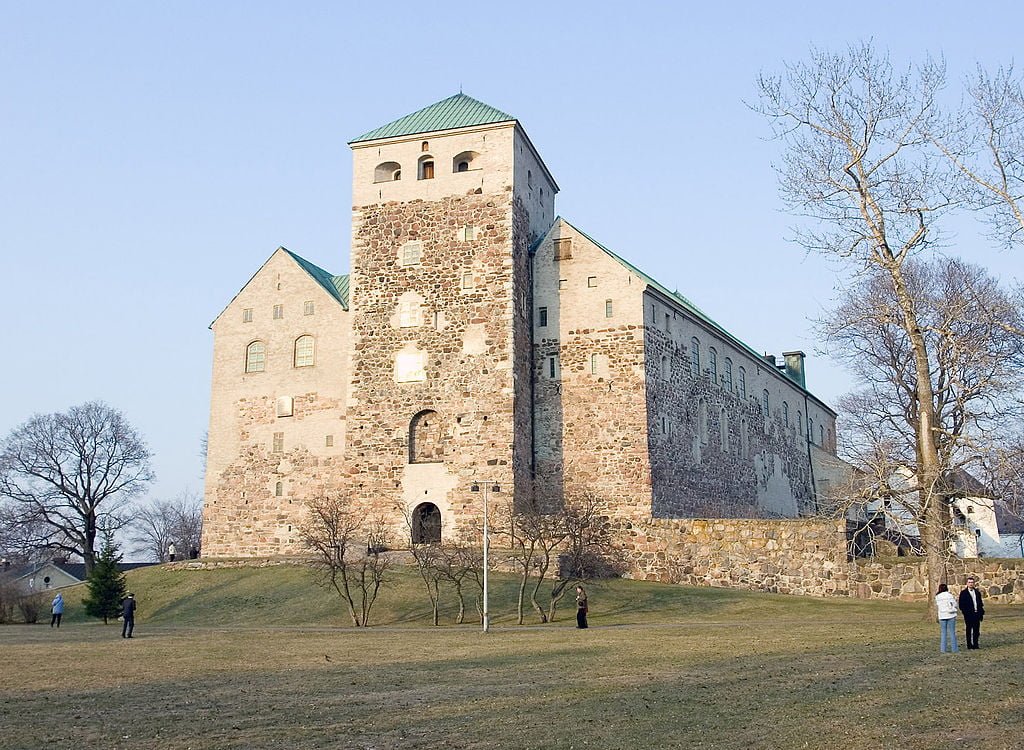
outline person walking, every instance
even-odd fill
[[[576,627],[579,629],[584,629],[588,628],[587,618],[588,610],[588,604],[587,595],[582,585],[578,585],[576,589],[577,615],[577,623]]]
[[[122,638],[133,638],[132,634],[134,629],[134,619],[136,608],[136,601],[132,592],[128,592],[126,598],[122,600],[122,615],[123,619]]]
[[[168,547],[168,553],[169,561],[173,563],[175,560],[176,554],[176,550],[175,546],[173,542],[171,542]]]
[[[976,588],[976,582],[974,576],[969,576],[966,581],[966,587],[960,592],[958,600],[959,608],[963,614],[966,630],[967,649],[979,649],[980,624],[984,616],[984,608],[981,591]]]
[[[51,602],[51,628],[55,626],[59,629],[61,622],[62,616],[64,609],[64,601],[61,593],[59,591]]]
[[[943,583],[938,586],[938,592],[935,598],[940,626],[940,653],[946,652],[947,642],[950,647],[950,652],[955,653],[959,652],[955,630],[957,611],[957,601],[949,591],[947,584]]]

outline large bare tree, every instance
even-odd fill
[[[82,556],[87,572],[91,572],[95,559],[95,541],[101,530],[112,532],[125,526],[131,519],[129,501],[144,490],[154,477],[150,462],[151,455],[143,439],[119,411],[101,402],[90,402],[59,413],[36,415],[10,433],[0,446],[0,493],[15,511],[16,522],[38,532],[32,544]]]
[[[918,501],[922,521],[921,538],[927,560],[928,579],[933,589],[945,579],[942,488],[941,431],[936,412],[936,392],[930,375],[932,358],[915,297],[906,277],[906,267],[914,257],[933,246],[939,238],[938,220],[954,201],[952,170],[947,161],[935,154],[925,133],[932,131],[938,114],[936,97],[945,83],[944,65],[930,60],[915,70],[896,72],[886,55],[878,54],[870,44],[859,44],[840,54],[814,50],[807,61],[787,65],[781,75],[760,77],[760,111],[771,120],[776,137],[785,145],[779,171],[782,197],[794,211],[807,219],[797,231],[797,241],[807,249],[843,263],[854,273],[878,273],[891,290],[897,324],[905,336],[914,376],[907,394]]]
[[[156,500],[138,510],[131,525],[132,534],[130,540],[136,551],[143,552],[158,562],[167,562],[169,546],[173,543],[182,560],[200,549],[202,532],[202,500],[194,491],[186,490],[173,498]]]

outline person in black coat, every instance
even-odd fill
[[[976,588],[975,577],[967,577],[966,586],[959,594],[958,605],[963,615],[966,627],[967,649],[979,649],[978,642],[981,622],[984,616],[984,608],[981,591]]]
[[[136,601],[132,592],[128,592],[126,598],[122,600],[123,625],[122,634],[122,638],[132,638],[136,608]]]

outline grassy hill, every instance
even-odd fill
[[[317,586],[314,570],[298,565],[190,570],[178,566],[164,565],[133,570],[126,577],[139,603],[137,622],[171,626],[348,626],[350,621],[342,599],[332,590]],[[827,600],[722,589],[684,587],[630,580],[604,580],[587,584],[592,620],[607,625],[684,622],[694,619],[735,619],[794,618],[806,615],[833,617],[923,616],[924,606],[892,602],[869,602],[847,599]],[[430,624],[430,606],[421,580],[412,568],[398,567],[392,570],[371,614],[371,626],[414,626]],[[494,626],[514,624],[518,580],[509,574],[491,575],[490,608]],[[68,604],[65,617],[70,623],[87,622],[80,602],[86,591],[82,585],[65,593]],[[442,589],[442,623],[451,624],[456,616],[455,592]],[[572,594],[562,600],[556,622],[572,624],[575,608]],[[467,623],[476,623],[471,591],[466,589]],[[550,586],[544,586],[540,600],[545,602]],[[539,621],[530,611],[527,624]]]

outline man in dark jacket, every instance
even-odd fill
[[[979,649],[978,642],[981,622],[984,615],[984,608],[981,591],[976,586],[974,577],[967,577],[966,588],[959,593],[958,606],[963,614],[966,627],[967,649]]]
[[[134,616],[136,609],[136,601],[132,592],[128,592],[126,598],[122,600],[123,625],[122,634],[122,638],[132,638],[132,634],[134,627]]]

